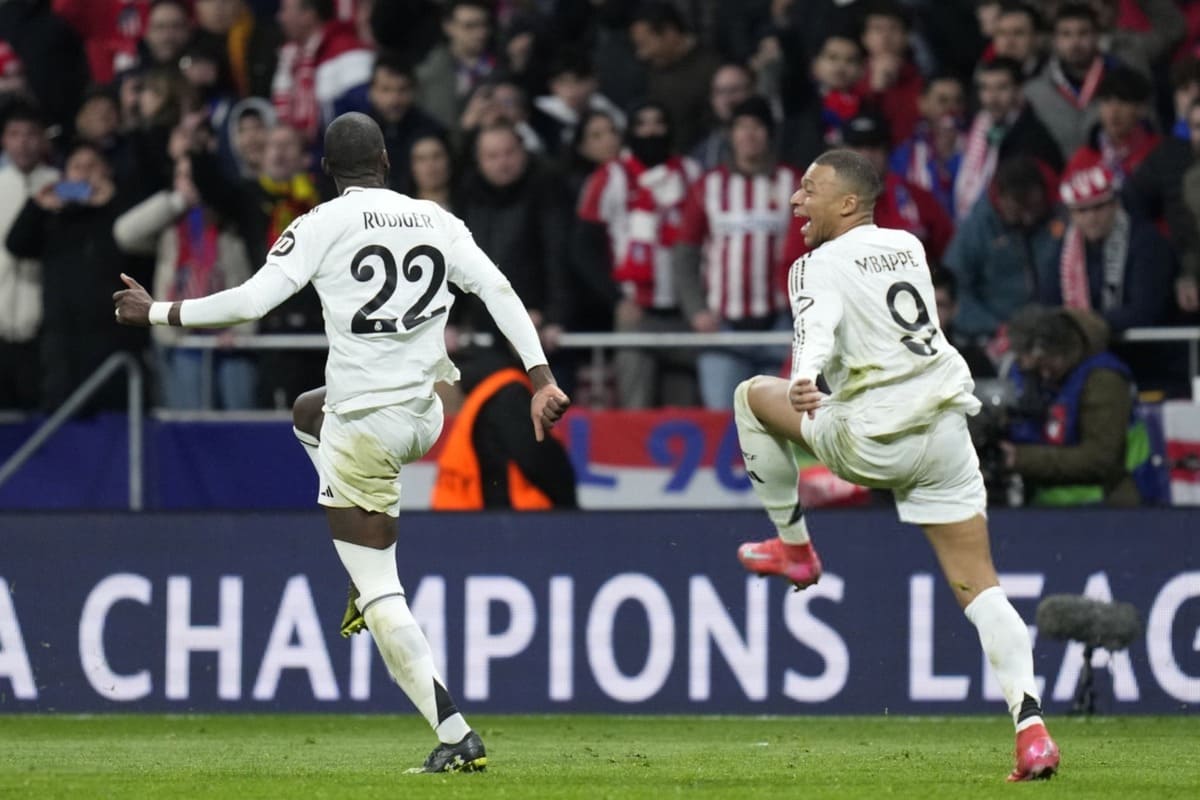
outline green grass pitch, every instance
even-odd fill
[[[484,775],[403,775],[404,769],[421,763],[433,744],[430,732],[415,716],[271,715],[179,716],[122,715],[89,717],[0,715],[0,798],[398,798],[726,798],[1048,798],[1200,798],[1200,717],[1118,717],[1053,720],[1053,731],[1064,753],[1062,773],[1051,781],[1009,786],[1003,779],[1011,765],[1011,725],[1005,718],[789,717],[477,716],[472,720],[489,749],[489,769]]]

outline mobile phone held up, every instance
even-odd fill
[[[65,203],[84,203],[88,201],[92,194],[92,188],[89,182],[83,181],[63,181],[56,184],[54,188],[55,195]]]

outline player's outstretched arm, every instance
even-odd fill
[[[166,325],[189,327],[223,327],[259,319],[297,291],[299,287],[276,265],[269,263],[242,285],[205,297],[170,303],[154,301],[148,292],[132,277],[122,274],[120,278],[127,288],[114,293],[115,316],[118,323],[131,326]]]
[[[543,441],[546,433],[555,425],[569,407],[570,399],[557,385],[548,365],[542,364],[527,370],[534,387],[534,392],[531,402],[531,415],[537,441]]]

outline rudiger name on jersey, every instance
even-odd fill
[[[434,226],[429,215],[413,213],[400,213],[370,212],[362,211],[364,230],[379,228],[430,228]]]

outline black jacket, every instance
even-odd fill
[[[524,175],[508,187],[495,187],[477,175],[470,176],[466,184],[459,214],[484,252],[498,265],[528,309],[540,311],[548,322],[562,323],[567,306],[565,267],[567,255],[567,232],[570,221],[569,206],[559,177],[532,160]],[[467,303],[476,307],[466,315],[477,327],[491,328],[481,304]]]
[[[446,134],[444,127],[430,115],[418,107],[414,106],[407,111],[402,119],[396,123],[388,123],[372,108],[369,115],[379,124],[384,136],[385,146],[391,166],[388,183],[392,190],[410,195],[414,191],[411,169],[411,148],[418,139],[427,136],[442,136]]]
[[[1049,131],[1030,105],[1026,104],[1011,127],[1005,134],[1000,144],[998,155],[1000,161],[1019,155],[1030,155],[1050,167],[1057,173],[1061,173],[1065,164],[1064,155]]]

